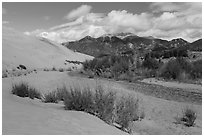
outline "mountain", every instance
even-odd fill
[[[65,68],[73,65],[74,64],[69,64],[65,65],[65,60],[80,61],[84,61],[87,59],[92,59],[93,57],[80,53],[74,52],[73,51],[66,48],[61,45],[47,39],[43,38],[39,38],[31,36],[28,36],[13,29],[5,27],[2,27],[2,63],[3,69],[11,69],[15,68],[21,64],[26,66],[28,68],[50,68],[54,66],[57,67],[61,67]]]
[[[174,39],[170,41],[169,42],[169,43],[165,45],[166,47],[171,48],[176,48],[188,45],[190,43],[185,40],[181,38],[176,38],[178,39]]]
[[[99,54],[120,54],[131,50],[140,52],[142,54],[150,51],[157,45],[164,45],[168,43],[168,41],[151,37],[145,38],[147,37],[140,37],[131,33],[118,33],[116,34],[107,34],[97,38],[93,38],[89,36],[87,36],[77,41],[62,43],[64,46],[74,51],[75,51],[90,55],[96,57],[101,55]]]
[[[202,52],[202,39],[198,39],[200,40],[197,40],[193,42],[189,45],[189,50],[194,51],[198,51]]]
[[[118,54],[125,51],[131,50],[131,49],[126,42],[119,38],[115,36],[102,36],[98,38],[93,38],[89,36],[88,37],[86,36],[78,41],[72,42],[63,43],[62,45],[63,45],[68,48],[74,51],[80,52],[86,54],[96,57],[102,54]]]
[[[115,54],[128,53],[128,51],[132,51],[138,53],[140,57],[141,56],[144,56],[149,53],[154,54],[158,57],[161,55],[162,56],[167,53],[170,55],[166,55],[164,56],[170,57],[174,52],[175,56],[179,51],[179,55],[183,56],[184,54],[186,57],[187,50],[194,51],[202,51],[202,41],[201,39],[194,42],[190,43],[185,40],[181,38],[173,39],[169,41],[162,39],[156,38],[151,36],[147,37],[140,37],[131,33],[117,33],[115,34],[107,34],[97,38],[93,38],[89,36],[87,36],[78,41],[69,42],[63,43],[64,46],[72,50],[86,54],[96,57],[101,56],[99,55]]]

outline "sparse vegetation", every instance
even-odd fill
[[[183,117],[181,118],[181,122],[182,121],[184,125],[189,126],[187,127],[194,126],[195,125],[195,121],[197,116],[196,117],[196,112],[193,110],[189,108],[185,108],[187,109],[184,109],[183,113]]]
[[[71,87],[69,92],[66,92],[64,95],[64,101],[65,109],[67,110],[71,110],[84,111],[89,113],[93,113],[90,111],[93,111],[94,103],[92,92],[89,88],[87,88],[82,91],[80,88],[76,87]],[[66,89],[65,91],[67,91]]]
[[[103,88],[101,86],[97,86],[97,88],[95,90],[95,95],[94,99],[95,105],[94,110],[95,108],[95,114],[100,118],[108,123],[112,123],[113,122],[115,102],[116,98],[116,93],[114,92],[105,92]]]
[[[176,117],[176,121],[178,121],[175,123],[186,125],[184,126],[190,127],[195,125],[195,121],[197,117],[196,112],[192,109],[188,107],[186,107],[182,112],[182,117]]]
[[[43,71],[49,71],[49,69],[48,68],[44,68]]]
[[[50,93],[44,95],[43,100],[43,102],[48,103],[46,102],[56,103],[60,100],[64,102],[64,106],[65,110],[70,110],[83,111],[89,113],[98,117],[109,124],[113,125],[113,123],[116,123],[120,125],[120,129],[127,132],[130,132],[131,130],[129,127],[130,123],[135,120],[138,120],[140,116],[138,110],[139,101],[137,98],[136,100],[130,97],[131,96],[126,97],[123,97],[117,101],[116,92],[110,91],[105,91],[101,86],[97,86],[97,88],[93,90],[92,90],[88,87],[86,87],[82,89],[78,87],[72,87],[68,90],[65,86],[61,88],[60,88]]]
[[[16,95],[20,97],[28,97],[32,99],[37,98],[37,99],[41,99],[41,96],[40,92],[38,92],[35,88],[31,87],[26,83],[22,82],[23,83],[17,84],[12,85],[12,88],[11,93]]]
[[[122,126],[120,127],[124,130],[128,130],[126,131],[131,132],[130,126],[131,122],[135,121],[139,119],[139,112],[138,110],[139,100],[132,97],[133,96],[127,96],[129,97],[124,97],[120,98],[120,99],[116,104],[116,123],[117,123]]]

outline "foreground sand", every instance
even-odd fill
[[[24,77],[26,76],[11,78],[7,78],[3,79],[3,88],[2,92],[3,106],[3,134],[125,134],[125,133],[107,124],[98,118],[89,114],[83,112],[71,111],[64,111],[62,103],[58,104],[44,103],[38,100],[33,100],[26,98],[21,98],[10,94],[11,84],[18,82],[25,81],[36,87],[40,90],[44,92],[48,92],[55,88],[63,82],[63,78],[65,75],[61,73],[57,72],[46,72],[48,73],[43,72],[43,73],[34,74]]]
[[[122,95],[125,94],[131,94],[139,98],[140,102],[140,107],[145,113],[145,117],[143,120],[134,122],[132,126],[133,130],[133,134],[202,134],[202,105],[183,102],[172,101],[145,95],[140,92],[133,90],[128,89],[122,84],[107,80],[87,79],[89,78],[76,77],[67,75],[67,72],[42,72],[33,73],[29,75],[25,76],[5,78],[2,81],[2,118],[3,122],[2,127],[3,134],[126,134],[116,128],[109,125],[104,122],[96,117],[89,114],[83,112],[69,111],[64,111],[62,103],[56,104],[50,104],[52,103],[45,104],[38,100],[33,100],[26,98],[21,98],[10,94],[12,83],[15,83],[25,81],[34,87],[38,89],[43,93],[50,92],[55,89],[64,85],[68,86],[72,85],[79,86],[94,86],[97,84],[102,84],[105,88],[109,88],[113,89]],[[195,110],[197,114],[196,125],[193,127],[186,127],[179,124],[175,124],[175,117],[182,114],[182,109],[188,106]]]

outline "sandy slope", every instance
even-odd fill
[[[2,100],[3,98],[2,107],[3,105],[2,112],[2,120],[3,122],[2,127],[3,134],[125,134],[125,133],[107,124],[98,118],[89,114],[83,112],[71,111],[65,111],[63,108],[63,104],[42,103],[41,101],[37,100],[33,100],[26,98],[21,98],[14,95],[10,94],[11,84],[18,82],[25,81],[29,83],[43,92],[48,92],[57,87],[62,85],[65,77],[65,73],[53,72],[43,72],[36,74],[34,73],[28,76],[15,77],[11,78],[3,78]]]
[[[58,44],[57,43],[39,40],[39,38],[34,37],[25,35],[10,28],[7,28],[3,26],[2,29],[2,61],[3,69],[9,69],[16,68],[19,64],[23,64],[24,65],[28,68],[46,68],[44,67],[50,68],[54,66],[59,68],[60,67],[67,68],[74,65],[69,63],[66,65],[64,64],[65,60],[82,61],[93,58],[91,56],[85,55],[80,53],[74,52]]]
[[[28,99],[20,98],[9,93],[12,82],[13,83],[24,81],[26,81],[41,91],[42,93],[49,92],[55,89],[64,85],[68,86],[72,85],[81,86],[94,86],[97,84],[102,84],[105,88],[112,89],[121,95],[125,95],[130,94],[140,99],[140,109],[145,111],[145,119],[136,122],[132,125],[133,129],[133,134],[202,134],[202,106],[189,103],[172,101],[154,97],[145,95],[141,93],[134,90],[130,90],[125,87],[122,84],[111,81],[105,80],[90,79],[79,77],[73,77],[66,75],[66,72],[61,73],[59,72],[39,72],[36,74],[34,73],[30,75],[3,79],[3,134],[124,134],[121,131],[104,123],[104,122],[95,117],[85,113],[81,112],[67,111],[63,110],[63,104],[48,104],[42,103],[36,100],[35,101]],[[186,127],[179,124],[175,124],[175,117],[182,115],[182,110],[188,106],[193,109],[197,114],[196,125],[193,127]]]

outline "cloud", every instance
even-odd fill
[[[76,9],[73,10],[67,14],[68,15],[64,17],[69,20],[75,19],[79,17],[83,16],[87,14],[91,11],[92,7],[88,5],[82,5]]]
[[[80,39],[88,35],[94,37],[98,37],[104,34],[110,33],[127,32],[131,32],[137,35],[142,36],[152,36],[169,40],[180,37],[185,39],[190,42],[198,39],[202,37],[202,3],[154,3],[150,5],[151,12],[145,12],[138,14],[134,14],[129,12],[125,10],[113,10],[106,14],[102,13],[90,13],[91,8],[90,6],[84,5],[72,11],[68,14],[67,19],[69,19],[67,23],[55,26],[51,28],[44,33],[46,37],[55,41],[60,42],[71,41]]]
[[[178,2],[177,3],[165,2],[154,2],[156,3],[152,3],[150,6],[150,7],[154,13],[161,12],[172,12],[179,11],[182,7],[183,9],[183,4]]]
[[[136,14],[129,13],[125,10],[119,11],[117,11],[114,10],[109,13],[108,12],[107,19],[107,24],[110,24],[114,26],[123,27],[129,27],[135,29],[136,31],[145,30],[149,29],[151,26],[151,20],[148,19],[151,18],[151,15],[147,14],[148,13]]]

